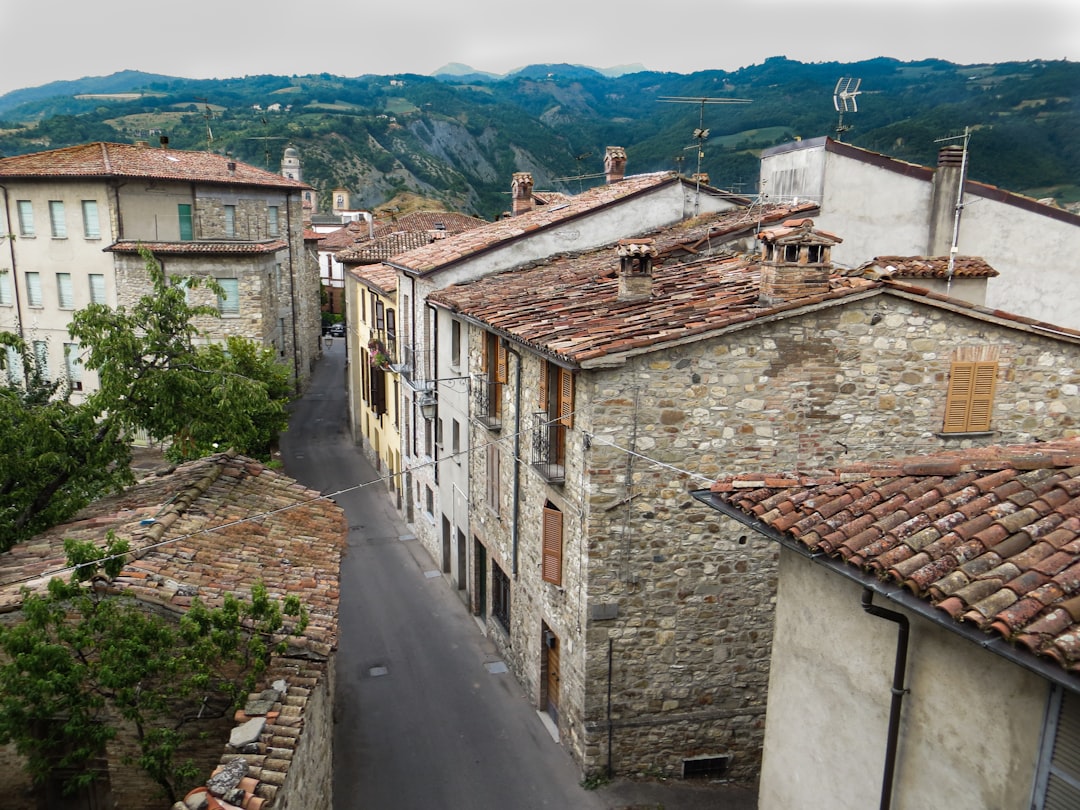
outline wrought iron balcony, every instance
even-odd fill
[[[532,439],[532,465],[549,483],[564,483],[565,477],[566,427],[553,418],[546,412],[535,412],[533,416]]]
[[[502,413],[501,404],[503,384],[490,379],[484,374],[473,374],[471,380],[473,412],[477,420],[489,429],[500,429],[502,422]]]

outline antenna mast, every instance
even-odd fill
[[[701,181],[701,162],[704,156],[704,141],[709,137],[710,131],[703,126],[705,104],[736,104],[751,103],[752,99],[716,97],[693,97],[666,96],[658,98],[660,101],[670,103],[692,103],[700,105],[699,114],[699,125],[693,132],[693,137],[697,143],[693,146],[685,147],[684,151],[695,148],[697,152],[697,167],[695,175],[696,186],[695,197],[695,212],[697,216]]]
[[[963,200],[964,186],[966,179],[966,171],[968,160],[968,146],[970,138],[970,127],[966,126],[963,134],[935,140],[935,144],[962,139],[963,143],[962,157],[958,183],[959,185],[954,212],[953,234],[947,270],[947,291],[950,289],[955,267],[955,261],[958,251],[958,242],[960,219],[964,205]]]
[[[836,128],[837,140],[841,142],[843,133],[851,129],[850,125],[845,126],[843,122],[844,114],[848,112],[852,113],[857,112],[857,97],[860,93],[861,78],[840,77],[834,89],[833,98],[834,108],[839,114],[838,124]]]

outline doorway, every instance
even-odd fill
[[[544,686],[542,698],[543,703],[542,707],[554,723],[557,729],[559,724],[560,674],[560,639],[543,623],[542,628],[542,682]]]

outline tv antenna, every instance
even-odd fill
[[[843,122],[844,114],[857,112],[857,97],[860,93],[861,78],[840,77],[834,89],[833,98],[834,108],[839,114],[838,124],[836,128],[837,140],[841,141],[844,132],[851,129],[850,125],[845,126]]]
[[[947,294],[951,289],[951,284],[955,268],[955,260],[958,253],[958,243],[961,214],[964,207],[963,199],[968,159],[968,149],[971,131],[970,127],[966,126],[962,135],[951,136],[935,140],[935,144],[958,140],[962,140],[962,156],[958,182],[958,188],[954,212],[953,233],[947,270]]]
[[[700,192],[701,176],[701,163],[704,156],[704,142],[709,137],[710,131],[704,127],[704,111],[706,104],[738,104],[751,103],[751,99],[719,97],[698,97],[664,96],[658,100],[668,103],[691,103],[699,105],[699,125],[692,133],[697,144],[685,148],[684,152],[695,148],[697,152],[697,166],[695,174],[695,178],[697,185],[697,192]],[[697,212],[698,198],[695,194],[695,215]]]
[[[246,140],[259,140],[263,141],[264,149],[264,155],[265,167],[269,170],[270,157],[269,140],[288,140],[287,136],[272,136],[264,135],[262,136],[249,136]],[[264,115],[261,120],[264,127],[268,127],[268,121]]]
[[[207,141],[207,151],[210,151],[213,139],[213,135],[210,123],[210,121],[213,116],[213,112],[208,102],[207,98],[196,97],[196,101],[201,101],[204,105],[204,117],[206,121]]]

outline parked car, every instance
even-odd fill
[[[329,331],[329,335],[337,337],[343,337],[345,333],[345,329],[344,324],[340,323],[335,323],[330,326]]]

